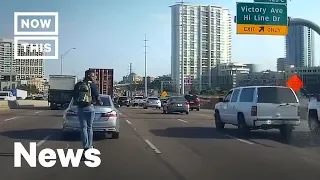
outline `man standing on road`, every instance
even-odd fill
[[[89,70],[85,71],[85,76],[84,80],[77,83],[74,88],[73,96],[75,104],[78,108],[78,118],[80,122],[81,132],[81,137],[82,143],[84,150],[89,150],[87,149],[93,148],[93,126],[92,128],[93,121],[95,117],[95,110],[93,104],[102,104],[102,102],[99,97],[99,94],[98,89],[95,83],[94,84],[95,78],[95,73],[92,71]]]

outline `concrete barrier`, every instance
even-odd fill
[[[0,110],[5,110],[10,109],[8,103],[8,101],[0,101]]]
[[[31,105],[35,107],[47,107],[49,106],[48,101],[42,100],[17,100],[18,105],[21,106],[29,106]]]

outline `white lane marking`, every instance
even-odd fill
[[[52,135],[49,135],[47,136],[37,143],[37,146],[40,146],[48,140],[51,136]]]
[[[182,122],[187,123],[187,121],[181,119],[177,119],[177,120]]]
[[[126,120],[127,123],[131,125],[132,123],[128,120]]]
[[[250,144],[251,145],[255,143],[249,141],[237,138],[233,136],[227,135],[224,136],[234,139],[235,139],[244,143]]]
[[[161,152],[151,143],[148,139],[144,139],[144,140],[150,147],[151,148],[153,149],[156,154],[161,154]]]
[[[207,117],[213,118],[213,115],[211,116],[203,114],[197,114],[199,115]]]
[[[17,117],[13,117],[11,118],[6,119],[3,121],[8,121],[13,120],[19,118]]]
[[[41,113],[43,111],[38,111],[36,112],[34,113],[36,114]]]

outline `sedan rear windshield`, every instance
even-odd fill
[[[186,95],[185,97],[188,101],[192,101],[197,99],[198,97],[195,95]]]
[[[129,98],[125,97],[119,97],[119,100],[127,100]]]
[[[111,106],[110,98],[108,97],[100,97],[101,100],[103,104],[103,106]],[[76,106],[77,104],[73,99],[72,102],[72,106]]]
[[[103,106],[111,106],[110,98],[106,97],[100,97],[101,101],[103,102]]]
[[[297,103],[297,100],[294,94],[291,89],[287,88],[275,87],[260,87],[262,88],[258,88],[258,103],[274,103],[278,104],[285,103]]]
[[[147,99],[152,101],[153,100],[159,100],[159,98],[149,98]]]
[[[170,100],[173,101],[185,101],[187,100],[183,97],[171,97]]]

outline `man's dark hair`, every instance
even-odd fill
[[[85,79],[87,79],[90,74],[93,73],[94,73],[94,71],[89,69],[90,70],[86,70],[85,73]]]

